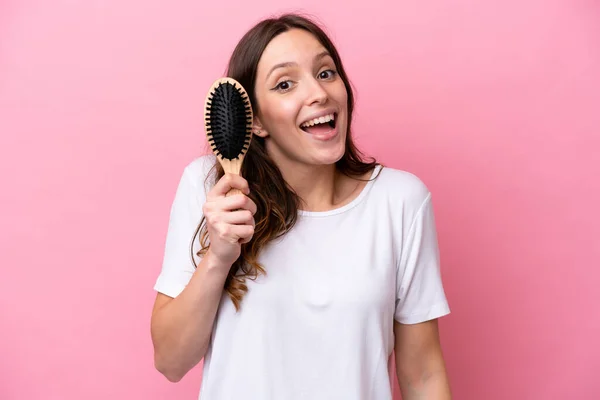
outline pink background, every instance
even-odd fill
[[[600,399],[600,222],[600,4],[591,0],[430,1],[362,2],[306,0],[302,6],[278,0],[241,1],[235,8],[230,2],[122,0],[118,1],[6,1],[0,2],[1,249],[0,254],[0,399],[197,399],[201,367],[196,368],[175,386],[154,371],[149,330],[153,285],[160,268],[169,209],[182,168],[204,150],[201,109],[207,88],[221,74],[236,41],[257,19],[279,11],[304,10],[323,20],[340,50],[357,93],[356,134],[364,149],[388,165],[412,171],[421,177],[434,193],[446,286],[453,313],[441,321],[442,340],[456,400],[545,399]]]

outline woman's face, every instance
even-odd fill
[[[262,131],[259,135],[266,138],[266,150],[273,160],[281,167],[291,167],[303,165],[318,165],[333,164],[344,155],[347,130],[347,93],[344,83],[338,74],[333,60],[321,43],[310,33],[300,29],[293,29],[279,35],[272,40],[264,51],[258,65],[255,87],[255,95],[258,106],[258,124]]]

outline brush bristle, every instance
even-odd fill
[[[205,107],[205,123],[208,140],[215,154],[229,160],[237,159],[246,152],[249,146],[251,135],[252,109],[248,98],[244,90],[234,83],[225,81],[215,86],[213,91],[208,96]]]

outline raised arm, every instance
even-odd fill
[[[204,357],[208,348],[216,314],[223,292],[225,280],[232,265],[241,253],[241,244],[249,241],[254,233],[256,205],[243,193],[227,197],[226,193],[233,188],[239,189],[244,193],[248,193],[248,183],[238,175],[225,175],[208,194],[202,210],[206,218],[210,243],[210,247],[182,291],[175,298],[159,292],[156,298],[151,317],[151,333],[154,349],[155,366],[169,381],[177,382]],[[177,275],[180,271],[175,267],[169,266],[171,273]],[[175,221],[180,217],[172,217],[174,230],[179,224]],[[182,239],[175,232],[173,238]],[[180,193],[188,193],[184,189]]]

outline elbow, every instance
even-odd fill
[[[203,348],[201,353],[195,354],[189,352],[184,356],[178,356],[177,354],[182,352],[182,349],[167,348],[163,348],[159,346],[155,346],[154,355],[154,368],[160,373],[169,381],[175,383],[179,382],[202,358],[206,351],[206,347]]]
[[[169,382],[176,383],[180,381],[185,376],[185,372],[181,371],[181,370],[169,365],[165,362],[159,357],[155,355],[154,362],[155,369],[165,377]]]
[[[169,382],[173,383],[177,383],[178,382],[182,379],[184,375],[180,374],[169,373],[165,372],[166,373],[162,373],[166,378]]]

